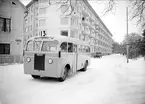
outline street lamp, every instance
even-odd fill
[[[129,47],[128,34],[128,7],[126,7],[126,23],[127,35],[127,43],[126,47],[127,55],[127,63],[129,63],[129,58],[128,60],[129,54]]]

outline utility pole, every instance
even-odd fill
[[[126,48],[127,54],[127,63],[129,63],[129,58],[128,60],[129,54],[129,47],[128,34],[128,7],[126,7],[126,23],[127,35],[127,44]]]

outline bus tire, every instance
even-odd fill
[[[87,70],[88,62],[89,61],[86,61],[83,68],[82,67],[81,71],[86,71]]]
[[[41,77],[38,75],[30,75],[35,79],[39,79]]]
[[[61,82],[65,81],[68,75],[68,69],[69,68],[65,67],[62,77],[61,77],[57,79]]]

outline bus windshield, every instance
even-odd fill
[[[34,51],[39,51],[41,46],[42,41],[34,41]]]
[[[42,50],[42,51],[47,52],[56,52],[57,51],[58,41],[54,40],[55,41],[43,41]]]
[[[34,41],[30,40],[29,42],[28,40],[26,51],[39,51],[40,49],[40,48],[42,41]]]
[[[26,51],[33,51],[33,41],[31,40],[29,41],[28,41],[26,49]]]

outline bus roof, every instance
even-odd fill
[[[60,43],[65,41],[70,42],[77,43],[75,44],[80,44],[89,45],[89,42],[84,41],[77,39],[69,37],[63,36],[33,36],[35,37],[30,37],[32,38],[28,39],[28,41],[32,40],[43,39],[43,41],[46,40],[44,41],[49,40],[58,40]]]

